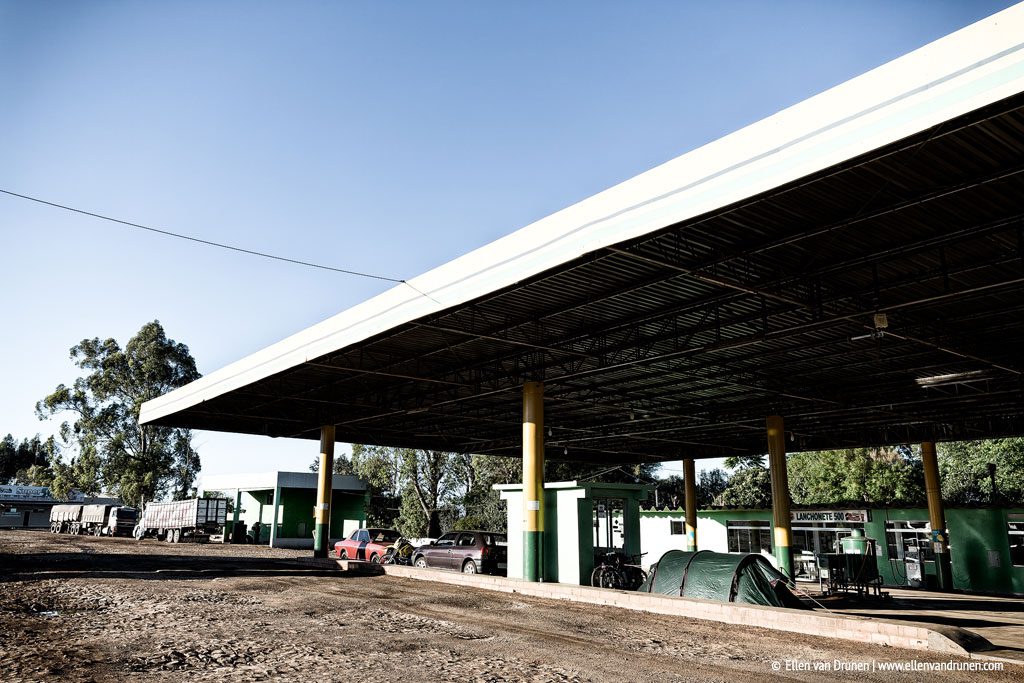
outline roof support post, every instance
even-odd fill
[[[685,550],[690,551],[697,551],[697,501],[694,459],[683,459],[684,479],[685,525],[686,536],[685,541]]]
[[[273,507],[272,520],[270,526],[270,534],[269,543],[270,547],[275,547],[278,534],[278,525],[281,493],[281,489],[279,480],[274,490]],[[280,473],[277,473],[277,477],[280,478]]]
[[[242,492],[240,488],[236,488],[234,504],[232,516],[232,523],[229,531],[231,543],[237,543],[242,542],[245,540],[235,538],[235,530],[240,519],[241,498]]]
[[[931,539],[935,560],[938,589],[945,591],[952,590],[953,586],[950,557],[944,512],[941,496],[941,485],[934,442],[922,442],[921,448],[931,532]]]
[[[773,526],[773,553],[782,571],[790,580],[793,576],[790,541],[791,535],[790,500],[785,445],[784,421],[782,416],[767,416],[766,421],[772,496]]]
[[[323,425],[321,429],[320,462],[318,481],[318,496],[315,511],[314,557],[321,558],[327,558],[329,550],[329,536],[331,512],[331,497],[332,493],[335,429],[335,425]]]
[[[262,493],[261,491],[258,501],[258,510],[257,519],[252,528],[253,543],[257,545],[260,541],[261,532],[264,525],[263,518],[263,510],[264,506]]]
[[[544,458],[543,383],[530,381],[523,384],[523,493],[524,505],[523,578],[527,581],[543,581],[544,515]]]

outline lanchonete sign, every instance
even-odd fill
[[[833,510],[819,511],[807,511],[791,511],[791,521],[796,522],[841,522],[864,523],[868,521],[867,510],[851,510],[837,511]]]
[[[0,500],[20,500],[57,501],[52,496],[48,487],[12,485],[0,485]],[[81,493],[75,492],[70,495],[69,500],[81,500],[85,498]]]

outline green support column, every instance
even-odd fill
[[[953,583],[946,525],[941,495],[941,485],[934,442],[923,442],[921,446],[927,501],[930,521],[932,546],[935,557],[937,581],[939,590],[947,591],[953,589]]]
[[[281,490],[280,486],[276,486],[274,491],[272,520],[270,526],[270,538],[269,543],[270,547],[275,547],[278,533],[279,508],[280,506]]]
[[[544,461],[543,384],[539,382],[525,382],[523,389],[523,483],[524,517],[523,577],[527,581],[543,581],[544,505]]]
[[[686,537],[685,544],[686,551],[697,551],[697,500],[695,474],[695,464],[693,459],[686,459],[683,461],[684,477],[685,526]]]
[[[238,522],[240,517],[241,495],[241,489],[236,489],[234,508],[232,518],[232,524],[229,531],[232,542],[238,542],[234,537],[234,531]]]
[[[254,527],[254,534],[253,532],[254,543],[258,544],[260,541],[260,537],[262,534],[262,527],[264,526],[263,515],[263,510],[264,504],[262,500],[262,494],[261,492],[258,502],[258,512],[257,521],[260,526],[258,527]]]
[[[784,424],[782,416],[768,416],[766,421],[772,496],[773,524],[773,553],[779,563],[780,568],[787,577],[792,579],[793,575],[790,541],[791,534],[790,499],[786,459]]]
[[[318,496],[315,511],[314,557],[321,558],[326,558],[328,554],[333,474],[333,463],[335,435],[335,427],[331,425],[326,425],[321,428],[320,464],[318,482]]]

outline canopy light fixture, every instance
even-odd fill
[[[990,378],[990,373],[986,370],[975,370],[932,376],[915,379],[916,383],[923,388],[946,386],[986,380]]]
[[[887,314],[883,312],[878,312],[873,315],[873,324],[875,329],[868,333],[849,337],[850,341],[854,341],[866,339],[881,339],[885,334],[884,330],[888,328],[889,324]]]

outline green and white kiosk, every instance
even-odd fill
[[[641,485],[569,481],[544,484],[544,521],[542,555],[542,580],[579,585],[589,583],[596,558],[607,552],[614,551],[637,556],[640,552],[639,504],[648,498],[650,487]],[[525,531],[523,488],[522,484],[501,484],[493,487],[507,503],[508,517],[508,578],[523,578],[523,540]]]

